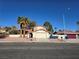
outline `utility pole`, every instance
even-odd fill
[[[71,11],[70,10],[70,8],[67,8],[67,10],[65,8],[65,13],[63,13],[62,17],[63,15],[63,23],[64,31],[64,35],[66,35],[65,32],[66,26],[65,15],[66,11]]]
[[[65,30],[66,26],[65,21],[65,15],[63,13],[63,25],[64,29],[63,27],[64,31],[64,36],[65,34]]]

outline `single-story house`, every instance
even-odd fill
[[[48,31],[47,31],[45,27],[41,26],[38,26],[34,27],[34,32],[32,32],[33,34],[33,38],[46,39],[50,37],[48,36],[50,36]]]

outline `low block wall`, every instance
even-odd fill
[[[9,37],[20,37],[20,35],[9,35]]]
[[[9,35],[9,37],[20,37],[20,35]],[[29,35],[25,35],[25,36],[29,38]],[[22,36],[23,36],[23,35],[22,34]]]

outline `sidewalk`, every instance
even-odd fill
[[[18,37],[19,38],[15,37],[6,37],[8,38],[3,38],[1,39],[0,37],[0,42],[30,42],[28,43],[35,42],[39,42],[40,44],[40,42],[53,43],[79,43],[79,39],[67,39],[63,40],[55,39],[32,39],[28,38],[30,39],[26,38],[22,38]]]

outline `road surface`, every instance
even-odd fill
[[[69,43],[71,44],[67,43],[0,43],[0,59],[79,59],[79,44],[77,43],[78,44],[74,43]]]

